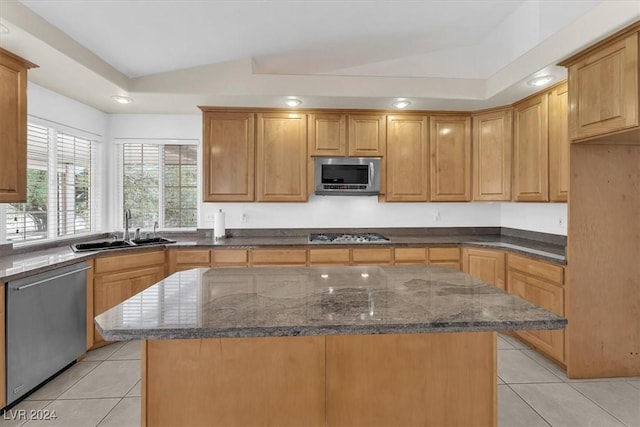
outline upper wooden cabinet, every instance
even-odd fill
[[[224,201],[255,201],[254,183],[255,153],[255,133],[254,114],[241,112],[234,113],[214,112],[204,112],[203,117],[203,174],[204,178],[203,193],[203,201],[207,202]]]
[[[549,94],[548,142],[549,144],[549,200],[553,202],[567,202],[569,187],[569,147],[568,122],[568,114],[567,110],[568,96],[567,84],[565,83],[553,89]]]
[[[512,147],[513,126],[512,121],[513,114],[512,109],[507,109],[476,114],[473,115],[473,141],[472,145],[473,161],[472,167],[473,185],[473,200],[480,201],[496,201],[511,200]]]
[[[471,118],[467,116],[431,116],[430,121],[430,136],[429,140],[430,150],[430,201],[470,201],[471,197]]]
[[[386,116],[383,114],[350,114],[348,117],[348,155],[355,157],[375,157],[384,156],[386,151]]]
[[[608,39],[565,61],[561,65],[568,66],[569,80],[569,131],[571,139],[578,141],[638,128],[640,124],[639,117],[639,94],[638,81],[639,77],[638,42],[640,24],[635,23],[632,27]]]
[[[347,154],[346,147],[346,114],[317,113],[308,115],[308,145],[309,155],[314,156],[344,156]]]
[[[283,202],[307,201],[307,119],[306,114],[276,113],[258,113],[257,121],[257,201],[270,202]]]
[[[2,154],[0,158],[0,203],[19,202],[26,202],[27,152],[27,70],[37,66],[5,50],[0,47],[0,117],[2,122],[0,126],[0,150]]]
[[[386,193],[386,201],[427,201],[428,179],[428,120],[426,116],[410,115],[388,115],[387,120]]]
[[[514,106],[514,122],[513,199],[517,201],[540,202],[549,200],[548,193],[548,94],[544,93],[530,98]]]

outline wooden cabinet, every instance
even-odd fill
[[[172,274],[179,271],[182,271],[194,268],[205,267],[211,267],[211,261],[210,250],[206,249],[172,249],[167,251],[168,263],[168,274]]]
[[[307,262],[307,250],[303,248],[275,249],[269,248],[259,248],[251,250],[251,266],[304,266]]]
[[[238,113],[210,112],[204,111],[203,116],[203,201],[207,202],[224,201],[234,202],[239,201],[255,201],[254,181],[255,147],[255,136],[254,113]]]
[[[307,131],[305,114],[273,113],[258,113],[257,118],[257,201],[266,202],[291,202],[307,200]]]
[[[640,73],[640,65],[638,57],[638,41],[640,26],[637,22],[628,29],[622,31],[619,35],[602,42],[567,60],[560,65],[568,65],[569,81],[569,135],[574,142],[633,129],[637,130],[639,125],[639,94],[638,81]]]
[[[548,142],[549,144],[549,200],[553,202],[567,202],[569,187],[569,149],[568,120],[567,104],[568,102],[568,87],[566,83],[553,89],[549,94]]]
[[[564,315],[564,269],[560,266],[508,253],[507,272],[507,291],[563,317]],[[561,363],[565,362],[564,330],[543,330],[535,331],[516,331],[517,335],[544,353]]]
[[[473,115],[472,169],[473,193],[471,198],[475,201],[506,201],[511,200],[512,148],[513,125],[512,120],[513,113],[512,109],[504,109]]]
[[[423,265],[427,263],[428,255],[427,257],[428,250],[427,248],[415,247],[398,247],[394,249],[394,261],[395,265]]]
[[[384,156],[386,152],[386,116],[383,114],[350,114],[348,117],[348,155],[355,157],[377,157]]]
[[[26,192],[27,166],[27,70],[35,65],[5,50],[0,47],[0,117],[2,121],[0,128],[0,150],[2,154],[0,158],[0,203],[19,202],[25,202],[27,196]]]
[[[471,197],[471,119],[467,116],[431,116],[430,121],[430,135],[429,139],[430,151],[430,201],[470,201]]]
[[[246,249],[213,249],[211,252],[211,265],[214,267],[247,267],[249,257],[248,255],[249,251]]]
[[[493,285],[501,289],[505,290],[505,277],[506,273],[505,266],[505,256],[504,252],[490,249],[466,248],[462,248],[462,270],[466,273],[482,281]]]
[[[94,297],[93,310],[96,316],[113,307],[161,280],[165,277],[165,254],[163,250],[139,253],[107,256],[95,260],[94,285],[93,293]],[[94,334],[94,346],[103,344],[105,342],[101,335],[95,329]]]
[[[386,191],[386,201],[428,201],[428,120],[426,116],[410,115],[388,115],[387,120]]]
[[[308,114],[308,150],[310,156],[344,156],[347,154],[346,147],[346,114],[320,113]]]
[[[393,259],[392,248],[352,248],[352,265],[390,265]]]
[[[514,144],[513,197],[514,201],[540,202],[549,200],[548,193],[548,97],[547,92],[530,98],[515,105],[514,110]]]
[[[313,266],[318,265],[349,265],[351,256],[349,248],[311,248],[309,251],[309,265]]]
[[[437,266],[448,267],[460,270],[460,247],[444,247],[440,248],[434,247],[432,248],[428,248],[428,264],[433,266]]]

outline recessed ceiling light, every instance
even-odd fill
[[[1,24],[0,25],[0,33],[5,34],[10,32],[10,30],[5,26]]]
[[[111,96],[111,98],[116,102],[122,104],[129,104],[133,102],[133,99],[125,96],[117,95]]]
[[[545,75],[534,78],[528,81],[527,84],[538,87],[543,86],[552,81],[555,77],[551,75]]]
[[[293,97],[289,97],[285,102],[286,105],[290,107],[296,107],[302,104],[302,101],[299,99]]]
[[[392,103],[392,105],[394,108],[403,109],[407,107],[411,104],[409,100],[404,99],[400,99]]]

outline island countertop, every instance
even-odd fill
[[[563,329],[568,320],[461,272],[447,268],[423,266],[389,267],[367,267],[249,268],[239,269],[225,268],[207,269],[201,268],[176,273],[95,318],[98,329],[107,340],[159,339],[325,335],[391,334],[543,329]]]

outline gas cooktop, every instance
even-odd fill
[[[353,234],[347,233],[311,233],[309,236],[309,243],[328,244],[344,244],[367,243],[385,243],[390,240],[386,237],[377,233],[357,233]]]

